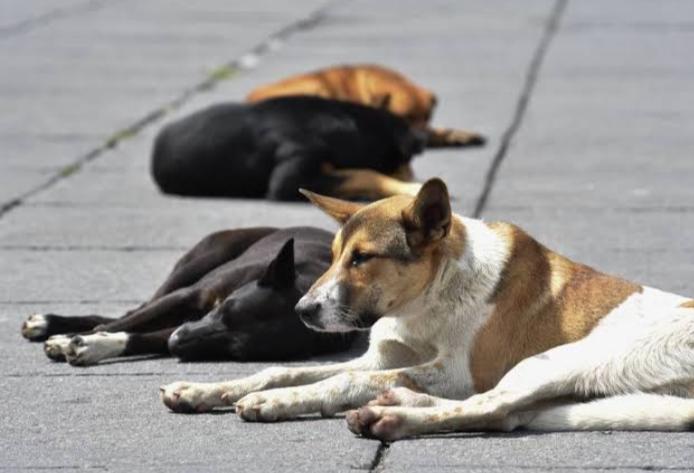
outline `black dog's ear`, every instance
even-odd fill
[[[450,229],[452,217],[449,195],[445,184],[440,178],[434,178],[425,182],[410,206],[403,211],[402,215],[409,245],[414,248],[420,247],[443,238],[447,235]]]
[[[282,247],[277,255],[269,265],[265,273],[260,279],[258,283],[260,286],[279,288],[278,289],[290,287],[293,285],[296,277],[294,259],[294,239],[290,238]]]
[[[388,93],[375,97],[375,102],[373,106],[380,109],[385,110],[389,110],[391,99],[391,95]]]

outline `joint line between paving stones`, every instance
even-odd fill
[[[64,167],[41,184],[0,206],[0,219],[12,210],[23,205],[25,200],[38,194],[51,187],[55,184],[79,172],[85,165],[99,157],[122,142],[136,135],[148,126],[153,124],[180,107],[198,94],[213,89],[219,82],[234,77],[245,69],[244,62],[250,58],[255,60],[272,52],[276,43],[285,40],[294,34],[313,28],[322,22],[328,10],[342,0],[330,0],[306,16],[285,26],[271,34],[243,55],[217,68],[199,83],[186,90],[169,102],[151,111],[138,120],[113,134],[101,145],[78,158],[72,163]]]
[[[0,39],[4,39],[32,31],[37,28],[51,23],[56,20],[73,16],[83,13],[89,13],[97,10],[108,4],[112,4],[113,0],[89,0],[80,4],[69,7],[53,9],[45,13],[28,18],[9,25],[0,29]]]
[[[371,463],[369,467],[369,473],[381,473],[384,469],[384,461],[390,447],[390,444],[383,442],[379,444],[379,446]]]
[[[560,20],[569,0],[556,0],[537,48],[533,56],[528,69],[523,87],[514,112],[511,123],[503,135],[498,149],[487,172],[483,189],[476,204],[473,216],[478,219],[486,207],[500,167],[507,154],[511,143],[522,123],[539,76],[539,72],[549,47],[558,30]]]

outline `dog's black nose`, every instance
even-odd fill
[[[182,325],[172,333],[169,337],[167,345],[170,353],[175,356],[178,356],[181,348],[182,342],[186,337],[188,333],[188,328]]]
[[[296,304],[295,310],[301,319],[305,322],[314,322],[321,309],[321,304],[318,302],[310,300],[301,299],[297,305]]]

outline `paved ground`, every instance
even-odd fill
[[[148,360],[78,369],[46,361],[39,347],[21,340],[18,326],[25,315],[36,311],[105,312],[113,315],[145,298],[158,285],[181,250],[211,230],[248,224],[309,223],[332,228],[328,221],[308,206],[258,202],[172,199],[158,195],[147,174],[151,138],[165,120],[218,100],[240,99],[253,85],[309,68],[338,62],[373,61],[392,65],[438,91],[441,105],[435,122],[483,130],[490,136],[489,146],[478,151],[432,151],[415,162],[419,177],[442,175],[450,182],[457,212],[519,222],[552,247],[613,272],[673,291],[694,294],[693,84],[694,3],[685,1],[613,0],[530,1],[438,0],[253,1],[75,0],[7,0],[0,7],[0,205],[0,346],[2,350],[0,396],[5,407],[0,422],[0,470],[217,471],[341,471],[358,469],[384,471],[621,471],[694,469],[694,434],[634,433],[459,435],[399,442],[387,447],[351,436],[340,419],[265,425],[243,424],[233,415],[182,416],[168,413],[158,401],[157,385],[177,379],[206,380],[239,376],[259,369],[257,364],[180,364],[171,360]]]

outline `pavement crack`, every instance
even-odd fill
[[[35,29],[61,19],[71,17],[80,14],[93,12],[108,4],[112,4],[113,0],[90,0],[68,7],[56,8],[42,14],[34,16],[0,28],[0,39],[4,39],[35,30]]]
[[[504,132],[498,149],[487,172],[483,189],[476,203],[473,215],[476,219],[480,217],[486,206],[497,176],[498,171],[507,153],[511,143],[521,125],[534,90],[539,76],[539,72],[550,45],[558,30],[560,22],[569,0],[556,0],[545,26],[544,32],[532,57],[510,125]]]
[[[383,442],[381,442],[369,467],[369,473],[379,473],[385,470],[385,466],[384,462],[389,450],[390,444]]]
[[[277,46],[294,34],[314,28],[323,22],[329,9],[342,0],[330,0],[306,16],[288,24],[266,38],[241,56],[221,65],[201,81],[181,93],[168,102],[152,110],[131,124],[113,133],[103,143],[62,168],[43,182],[7,202],[0,207],[0,219],[13,210],[23,205],[26,200],[40,193],[61,181],[80,172],[85,165],[101,156],[122,142],[135,136],[148,126],[153,124],[180,107],[199,94],[213,88],[221,81],[231,79],[244,70],[254,67],[261,58],[275,50]]]

